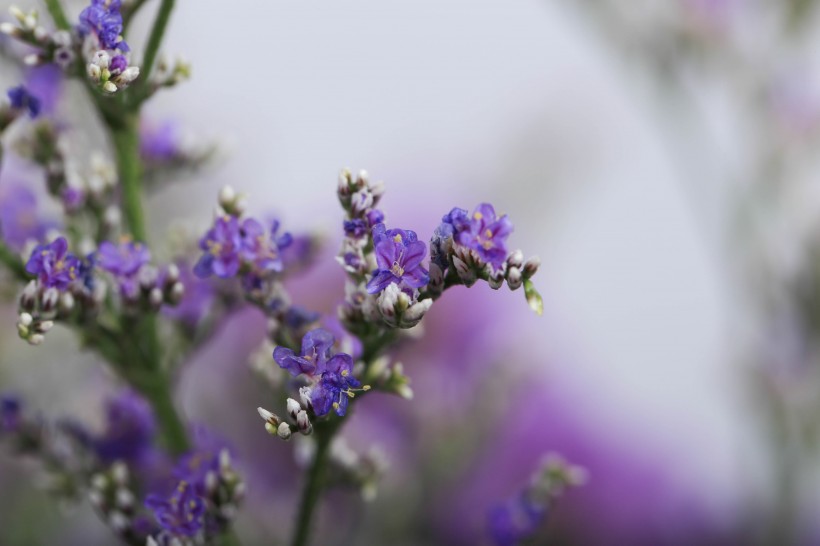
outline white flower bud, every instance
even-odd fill
[[[476,278],[476,274],[474,270],[464,261],[460,258],[454,255],[453,261],[458,275],[464,283],[469,285],[475,282]]]
[[[116,85],[112,82],[108,81],[103,85],[102,90],[105,92],[111,94],[116,93],[118,89]]]
[[[18,323],[26,327],[30,326],[33,322],[33,318],[31,314],[25,312],[20,314],[18,319]]]
[[[257,407],[257,411],[259,415],[265,422],[277,427],[280,422],[280,420],[276,415],[269,411],[261,407]]]
[[[232,205],[236,198],[236,193],[232,186],[226,185],[221,188],[218,195],[218,201],[220,205],[224,208],[228,209]]]
[[[124,486],[127,484],[129,477],[129,473],[128,468],[123,462],[117,462],[112,465],[111,472],[111,476],[113,480],[117,485]]]
[[[516,250],[508,254],[506,261],[509,267],[514,267],[521,268],[524,260],[522,250]]]
[[[102,474],[97,473],[93,475],[90,482],[92,487],[93,488],[98,490],[103,491],[108,487],[108,479]]]
[[[533,256],[526,261],[523,267],[522,273],[524,278],[528,279],[535,275],[539,268],[541,264],[540,260],[537,256]]]
[[[290,427],[289,423],[281,422],[277,430],[277,434],[281,439],[286,440],[290,439],[292,433]]]
[[[17,27],[13,24],[9,22],[0,23],[0,33],[12,36],[16,36],[19,32]]]
[[[95,82],[99,82],[101,78],[101,70],[99,66],[93,63],[87,64],[87,74],[90,79]]]
[[[69,292],[66,292],[61,295],[60,300],[58,304],[59,309],[64,313],[68,313],[72,311],[75,305],[75,300],[73,295]]]
[[[48,36],[48,32],[44,27],[40,26],[36,26],[33,31],[34,38],[39,42],[43,42]]]
[[[215,472],[211,471],[206,473],[205,480],[205,488],[207,493],[212,494],[217,489],[219,480]]]
[[[123,509],[128,509],[134,506],[135,497],[133,493],[129,489],[125,488],[118,488],[115,495],[116,505]]]
[[[67,48],[71,46],[71,34],[67,31],[63,30],[59,30],[52,34],[52,41],[56,47]]]
[[[32,54],[26,55],[23,59],[23,63],[27,66],[34,67],[32,66],[37,66],[41,63],[41,58],[39,54],[33,53]]]
[[[403,328],[409,328],[418,324],[428,310],[429,310],[433,303],[432,297],[417,302],[412,305],[402,314],[399,326]]]
[[[304,410],[298,412],[296,419],[296,423],[299,430],[303,435],[307,435],[312,434],[313,428],[308,415]]]
[[[128,527],[130,522],[128,518],[121,512],[116,510],[112,510],[108,516],[108,524],[115,532],[119,533],[123,531]]]
[[[511,290],[515,290],[521,287],[523,281],[523,277],[521,273],[521,270],[515,267],[508,268],[506,279],[507,277],[507,285]]]
[[[54,326],[54,322],[50,320],[45,320],[47,321],[42,321],[37,324],[36,329],[39,333],[47,333]]]
[[[93,55],[92,59],[92,63],[102,69],[106,69],[109,68],[111,59],[110,55],[104,50],[99,50]]]
[[[219,466],[220,472],[224,473],[230,471],[232,468],[232,459],[229,450],[223,448],[219,454]]]
[[[288,413],[292,419],[296,419],[298,414],[302,409],[301,405],[295,400],[289,397],[286,402],[287,408]]]
[[[41,334],[33,334],[27,340],[30,345],[36,346],[41,345],[44,341],[45,337]]]
[[[138,78],[140,74],[140,68],[135,66],[130,66],[123,71],[119,76],[119,80],[126,85],[130,84]]]

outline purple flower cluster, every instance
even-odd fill
[[[92,0],[90,5],[81,12],[77,29],[78,33],[83,37],[94,34],[99,41],[101,48],[108,50],[119,50],[127,53],[130,49],[127,43],[122,39],[123,21],[121,13],[121,0]]]
[[[498,271],[502,268],[507,257],[506,240],[513,230],[513,226],[506,214],[498,218],[492,205],[484,203],[477,206],[471,216],[465,209],[454,208],[442,218],[442,222],[436,230],[432,241],[434,261],[443,269],[447,265],[445,259],[447,252],[445,245],[450,241],[476,252],[482,262],[490,264]]]
[[[0,432],[13,432],[19,427],[21,420],[21,403],[18,397],[7,394],[0,397]]]
[[[522,493],[504,503],[493,507],[488,514],[488,523],[490,535],[497,546],[515,546],[525,540],[532,538],[547,518],[547,509],[544,503],[533,502],[526,493]]]
[[[36,207],[37,203],[34,193],[24,186],[15,184],[4,191],[0,191],[0,235],[5,243],[16,250],[22,250],[28,241],[33,240],[39,242],[43,240],[47,231],[52,225],[43,221],[38,217]]]
[[[377,224],[372,230],[374,248],[378,269],[373,272],[373,276],[367,285],[367,293],[374,294],[381,292],[391,284],[395,284],[408,294],[412,294],[415,290],[428,284],[430,279],[428,271],[422,265],[422,261],[425,257],[427,248],[425,244],[419,241],[414,231],[397,229],[387,230],[384,224]]]
[[[60,237],[49,243],[35,247],[26,265],[26,271],[32,275],[36,275],[41,285],[47,288],[55,287],[59,290],[66,290],[81,274],[81,263],[79,259],[68,251],[68,243],[64,237]]]
[[[233,216],[226,215],[217,219],[212,227],[200,241],[200,247],[205,253],[194,267],[194,273],[202,279],[212,275],[223,278],[235,277],[242,270],[254,277],[263,278],[274,272],[281,272],[284,268],[281,253],[292,241],[290,233],[278,234],[279,222],[274,222],[270,231],[266,231],[261,223],[251,218],[241,220]]]
[[[196,493],[194,486],[185,481],[181,481],[169,498],[155,494],[150,494],[145,501],[146,507],[152,510],[159,525],[167,532],[176,537],[191,537],[197,534],[203,526],[206,509],[206,505],[202,497]]]
[[[126,241],[117,245],[108,241],[104,241],[100,245],[96,257],[96,262],[99,268],[113,275],[116,280],[122,294],[128,298],[135,298],[139,290],[138,274],[141,268],[150,262],[151,257],[149,249],[144,245],[138,242]]]
[[[353,360],[351,356],[345,353],[331,354],[335,340],[333,334],[326,330],[320,328],[308,332],[302,339],[301,353],[297,355],[293,350],[280,346],[276,347],[272,356],[279,366],[295,376],[304,375],[316,381],[311,389],[310,400],[317,416],[323,416],[334,410],[340,417],[346,414],[348,399],[355,389],[361,387],[361,383],[352,376]]]
[[[36,118],[39,114],[41,110],[41,102],[38,98],[31,94],[25,86],[21,85],[20,86],[8,89],[7,94],[12,108],[19,111],[27,110],[31,118]]]
[[[106,428],[103,434],[93,440],[93,445],[100,460],[110,463],[119,460],[131,462],[138,461],[150,453],[157,429],[155,417],[150,405],[133,390],[127,389],[106,402]]]

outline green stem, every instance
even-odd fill
[[[134,373],[126,372],[126,378],[151,404],[160,427],[162,440],[166,448],[173,454],[182,454],[189,448],[186,428],[181,420],[173,402],[172,383],[165,373],[161,370],[138,370]]]
[[[44,0],[45,5],[55,24],[59,29],[64,30],[70,29],[70,23],[59,0]]]
[[[321,428],[315,426],[316,442],[316,451],[304,484],[297,516],[297,522],[291,542],[292,546],[306,546],[308,543],[313,515],[320,497],[329,453],[329,448],[333,438],[343,422],[344,418],[334,419],[324,424],[328,426]]]
[[[139,152],[138,116],[126,114],[122,119],[120,124],[110,126],[112,138],[116,152],[120,182],[122,189],[122,205],[124,215],[132,236],[137,241],[146,242],[147,236],[142,201],[142,167]]]
[[[151,72],[155,63],[170,16],[175,4],[175,0],[162,0],[161,4],[152,28],[145,50],[145,54],[141,70],[141,74],[138,98],[138,104],[145,100],[148,95],[147,91],[150,80]]]

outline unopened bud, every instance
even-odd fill
[[[298,414],[302,409],[301,405],[295,400],[289,397],[286,402],[287,408],[288,413],[292,419],[296,420]]]
[[[41,300],[41,309],[44,314],[48,314],[53,313],[56,309],[57,305],[59,301],[60,293],[56,288],[52,287],[47,289],[43,294]]]
[[[18,323],[26,327],[28,327],[32,324],[33,320],[33,318],[31,314],[25,312],[20,314],[18,319]]]
[[[277,434],[281,439],[286,440],[290,439],[292,433],[290,427],[289,423],[281,422],[277,430]]]
[[[521,268],[524,260],[522,250],[515,250],[508,255],[506,259],[508,267],[514,267]]]
[[[540,260],[537,256],[533,256],[527,260],[523,267],[522,273],[525,279],[528,279],[534,276],[538,270],[541,264]]]
[[[298,412],[296,419],[296,423],[299,430],[303,435],[307,435],[312,434],[313,428],[308,415],[306,411],[303,410]]]
[[[520,268],[512,267],[508,269],[506,277],[508,287],[512,290],[516,290],[521,287],[523,280]]]
[[[257,411],[260,417],[267,423],[275,427],[279,426],[280,420],[276,415],[269,411],[261,407],[257,407]]]

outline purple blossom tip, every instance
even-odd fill
[[[64,237],[59,237],[51,243],[37,246],[33,251],[26,265],[26,272],[36,276],[42,285],[47,288],[55,287],[59,290],[65,290],[72,283],[80,277],[81,263],[77,257],[68,252],[68,243]]]
[[[12,108],[18,110],[28,110],[29,116],[32,118],[36,118],[39,114],[41,110],[41,103],[40,99],[31,94],[25,86],[21,85],[20,86],[12,88],[7,91],[7,95],[10,101]]]
[[[421,265],[427,251],[427,246],[418,240],[415,231],[396,229],[387,230],[383,224],[377,224],[372,231],[378,268],[373,272],[373,276],[367,285],[367,291],[371,294],[379,293],[391,284],[396,284],[404,291],[409,293],[428,284],[430,279],[428,271]]]

